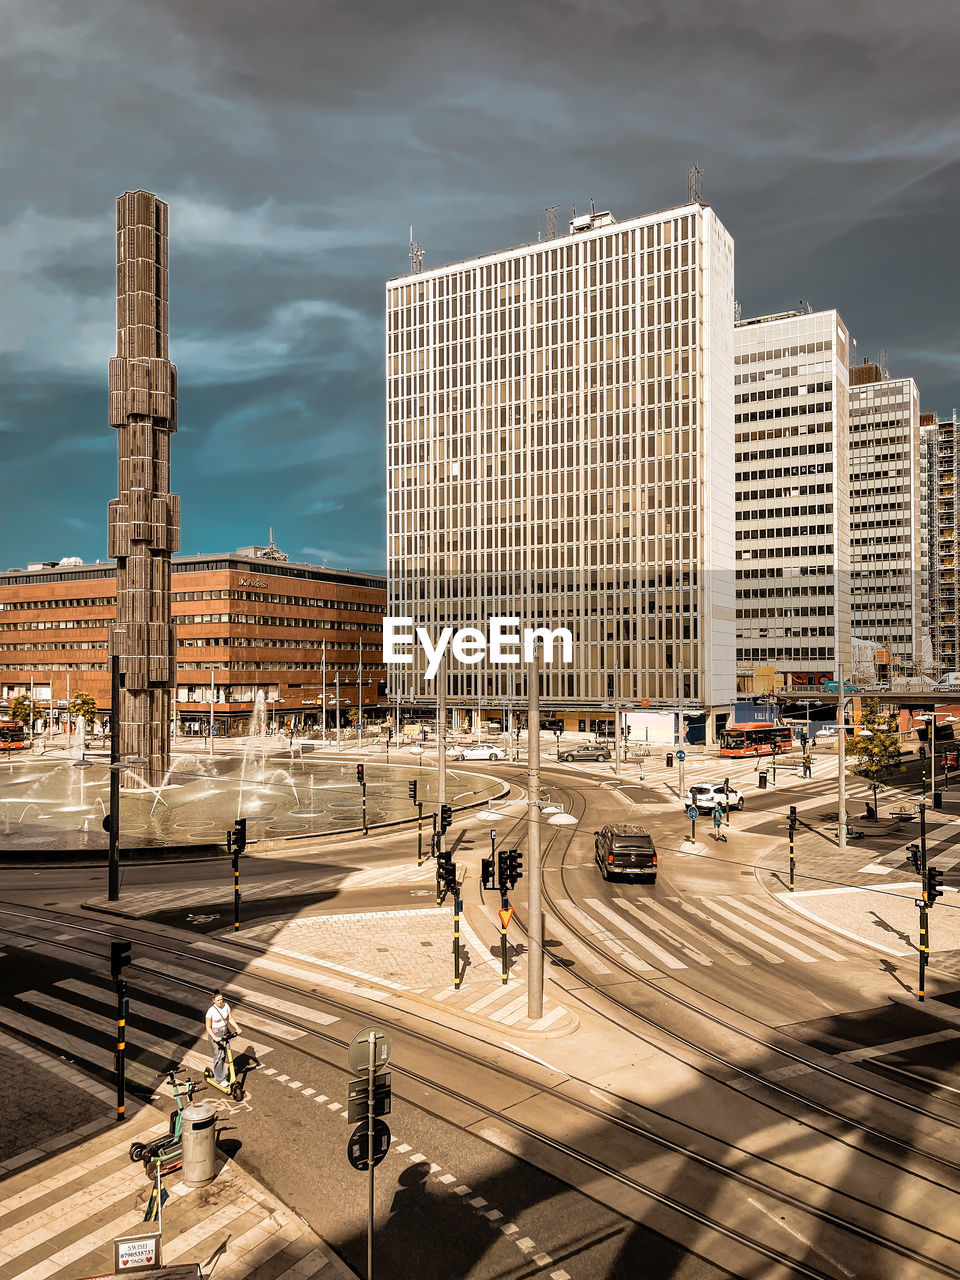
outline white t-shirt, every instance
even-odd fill
[[[231,1016],[231,1010],[229,1005],[226,1001],[220,1006],[211,1003],[206,1016],[209,1021],[212,1035],[217,1039],[222,1039],[229,1029],[228,1021]]]

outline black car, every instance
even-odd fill
[[[595,834],[596,859],[602,878],[607,880],[614,876],[639,877],[652,883],[656,881],[658,860],[653,840],[645,828],[637,824],[606,825]]]
[[[607,748],[596,745],[584,744],[562,752],[559,758],[565,762],[571,762],[579,760],[610,761],[611,753]]]

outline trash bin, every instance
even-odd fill
[[[182,1120],[182,1171],[184,1182],[189,1186],[200,1186],[212,1181],[217,1174],[216,1149],[216,1107],[211,1102],[198,1102],[184,1108]]]
[[[943,809],[943,791],[939,789],[935,789],[933,793],[933,809]]]
[[[665,761],[666,767],[671,768],[673,767],[673,762],[674,758],[672,752],[667,752]]]
[[[758,785],[759,789],[766,789],[767,785],[768,771],[766,769],[758,771]]]

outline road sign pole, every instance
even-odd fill
[[[460,914],[462,910],[462,902],[457,891],[455,891],[453,912],[454,930],[453,941],[454,963],[454,989],[459,990],[461,983],[460,960]]]
[[[367,1114],[368,1136],[368,1230],[367,1253],[367,1280],[373,1280],[373,1249],[375,1194],[374,1125],[374,1095],[376,1068],[376,1033],[371,1029],[368,1039],[368,1101]]]
[[[507,927],[503,920],[503,916],[501,914],[501,937],[500,941],[501,963],[501,973],[502,985],[506,985],[508,981],[507,942]],[[501,904],[504,911],[508,910],[508,900],[506,894],[501,893]]]
[[[692,816],[691,821],[691,832],[690,839],[692,843],[696,844],[696,818]]]
[[[362,797],[362,834],[365,838],[368,834],[367,819],[366,785],[365,781],[361,783]]]
[[[921,900],[920,912],[919,964],[918,1000],[923,1003],[925,999],[925,971],[927,966],[929,954],[929,938],[928,909],[926,904]]]
[[[117,1087],[116,1118],[117,1123],[123,1121],[125,1117],[125,1054],[126,1044],[125,1040],[128,1003],[126,994],[127,986],[124,980],[118,979],[116,983],[117,1007],[116,1083]]]
[[[418,813],[418,839],[417,862],[418,867],[422,865],[423,859],[423,801],[417,801]]]
[[[789,879],[788,888],[790,892],[794,892],[795,888],[795,834],[792,822],[789,829]]]

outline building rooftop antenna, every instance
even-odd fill
[[[887,360],[887,349],[880,349],[878,356],[878,364],[880,369],[882,380],[888,380],[889,378]]]
[[[546,226],[546,239],[550,240],[557,237],[559,217],[560,203],[545,207],[539,211],[544,215]]]
[[[698,165],[694,165],[688,168],[688,203],[693,203],[702,204],[702,172]]]
[[[411,224],[409,234],[409,256],[411,264],[410,273],[421,273],[423,269],[424,248],[422,244],[413,240],[413,229]]]

